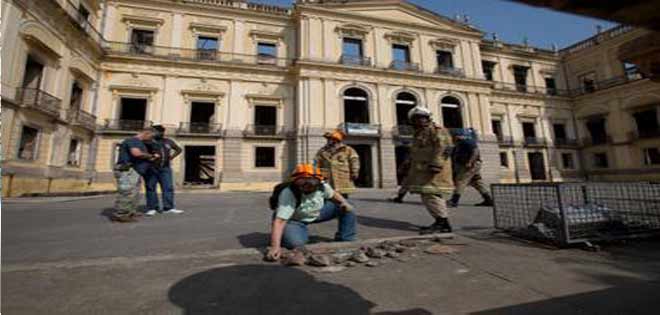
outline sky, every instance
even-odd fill
[[[594,35],[596,31],[596,25],[602,25],[604,30],[617,24],[611,22],[577,16],[503,0],[411,0],[411,2],[445,16],[452,18],[458,14],[470,16],[470,24],[487,33],[495,32],[500,40],[511,43],[522,43],[526,36],[530,45],[543,48],[551,48],[553,43],[562,48]],[[256,2],[285,6],[290,6],[293,0],[250,0]]]

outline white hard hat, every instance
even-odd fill
[[[411,120],[412,120],[413,117],[418,115],[422,116],[431,117],[431,111],[428,109],[424,107],[417,106],[413,108],[408,112],[408,119]]]

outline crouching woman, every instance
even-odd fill
[[[318,171],[312,165],[303,164],[297,166],[292,174],[290,183],[279,192],[272,227],[270,248],[267,254],[267,259],[276,260],[280,258],[282,251],[282,246],[288,249],[294,249],[304,246],[308,241],[308,225],[338,219],[338,229],[335,235],[335,241],[353,241],[356,237],[356,218],[353,207],[343,197],[324,182]]]

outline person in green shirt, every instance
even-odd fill
[[[354,241],[356,237],[356,216],[352,205],[347,202],[341,195],[333,190],[327,183],[323,182],[319,172],[315,170],[313,166],[308,164],[297,165],[292,175],[292,184],[280,192],[272,224],[271,243],[266,257],[271,260],[278,260],[282,253],[282,246],[288,249],[300,248],[308,242],[308,232],[307,225],[325,222],[337,218],[339,222],[338,230],[335,235],[335,241]]]

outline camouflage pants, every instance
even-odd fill
[[[114,174],[117,184],[117,197],[115,203],[115,216],[129,216],[137,211],[137,209],[139,202],[139,196],[141,180],[141,176],[132,168],[125,170],[114,170]]]
[[[481,166],[481,162],[477,162],[475,166],[471,168],[463,168],[457,171],[454,181],[455,183],[455,189],[454,193],[458,195],[462,194],[467,186],[471,186],[475,188],[481,195],[489,195],[488,189],[482,178],[480,174]]]
[[[442,194],[421,194],[422,201],[430,215],[436,218],[448,218],[449,214],[447,207],[446,202]]]

